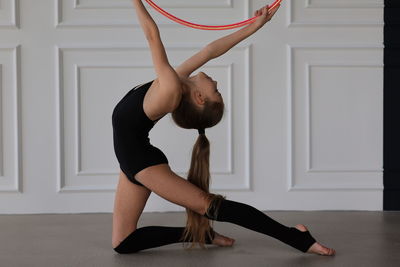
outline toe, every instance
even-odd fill
[[[327,248],[326,248],[324,252],[324,255],[333,255],[333,249]]]
[[[228,237],[224,239],[226,245],[228,246],[232,246],[235,240],[231,238],[228,238]]]
[[[234,242],[234,240],[230,238],[227,238],[226,242],[227,240],[227,245],[232,245]]]

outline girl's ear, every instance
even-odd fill
[[[205,101],[204,97],[199,91],[195,91],[194,96],[194,100],[197,104],[202,105],[206,102]]]

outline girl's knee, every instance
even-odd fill
[[[208,204],[206,209],[203,214],[205,216],[210,219],[216,219],[221,205],[221,202],[226,199],[226,196],[221,195],[219,194],[215,194],[209,193],[208,198]]]

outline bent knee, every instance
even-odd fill
[[[113,247],[113,250],[119,254],[124,254],[135,253],[138,251],[129,250],[125,249],[120,245],[116,246],[118,247]]]
[[[116,244],[112,244],[112,249],[119,254],[123,254],[134,253],[138,252],[140,249],[137,248],[137,244],[133,244],[132,242],[125,243],[122,241],[123,242],[119,242],[119,244],[115,245]]]
[[[123,249],[119,246],[118,246],[114,248],[113,246],[113,250],[119,254],[126,254],[135,253],[138,251],[128,251]]]
[[[112,243],[112,249],[117,252],[120,253],[118,251],[119,249],[118,248],[121,243],[122,242],[116,241],[115,242],[113,238]]]
[[[201,215],[205,215],[211,204],[213,200],[213,196],[214,194],[204,192],[203,197],[202,195],[203,200],[201,204],[194,210],[193,211]]]
[[[210,193],[209,196],[209,203],[206,210],[203,215],[208,218],[211,219],[215,220],[217,219],[217,215],[219,212],[222,201],[226,200],[226,196],[225,196],[218,194],[214,194]]]
[[[131,229],[127,235],[127,232],[123,233],[122,232],[118,233],[113,233],[112,240],[112,247],[116,252],[120,253],[122,253],[116,250],[121,250],[122,245],[121,245],[125,239],[127,239],[129,235],[136,231],[136,229],[135,227],[132,231]]]

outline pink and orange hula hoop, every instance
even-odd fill
[[[156,10],[166,17],[180,24],[197,29],[206,30],[226,30],[244,26],[245,25],[253,23],[256,20],[257,16],[251,18],[240,22],[226,25],[204,25],[192,23],[176,17],[173,15],[167,12],[157,5],[151,0],[146,0],[146,2]],[[282,0],[275,0],[275,1],[270,7],[271,9],[280,4]]]

